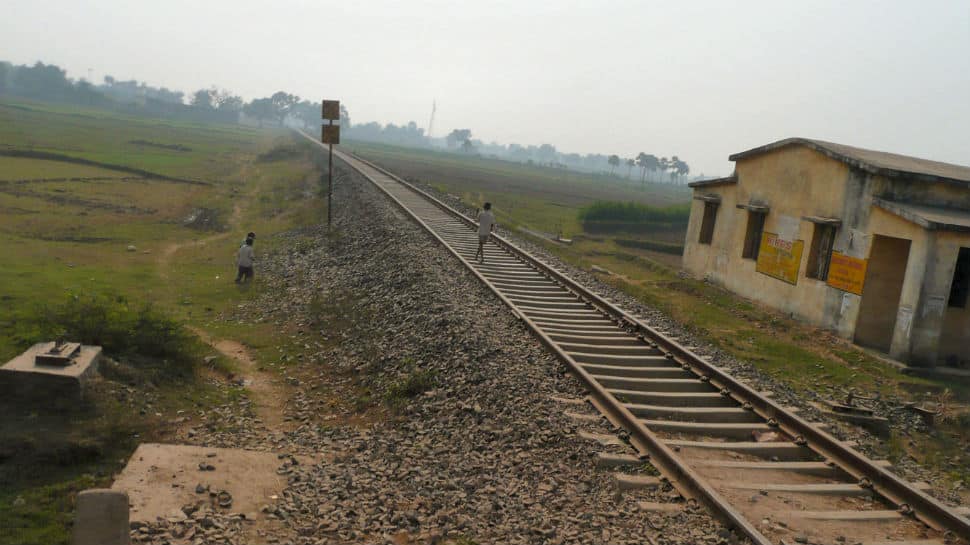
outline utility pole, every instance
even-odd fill
[[[328,122],[322,125],[321,136],[321,142],[329,145],[329,150],[328,169],[329,173],[328,184],[328,204],[327,213],[328,231],[330,230],[332,222],[332,207],[333,175],[333,144],[339,144],[339,130],[340,110],[339,101],[335,100],[322,100],[322,119]],[[338,124],[334,124],[336,120]]]
[[[433,136],[433,129],[436,110],[436,100],[433,100],[433,104],[431,113],[428,127],[426,135],[429,141],[429,143]]]

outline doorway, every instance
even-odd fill
[[[911,244],[910,240],[878,235],[874,236],[864,283],[862,299],[855,329],[855,342],[860,345],[870,347],[888,353],[891,347],[901,293],[905,276]]]

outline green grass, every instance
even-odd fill
[[[0,181],[8,181],[30,179],[70,178],[105,177],[117,178],[125,174],[105,168],[73,164],[57,161],[48,161],[24,158],[0,156]]]
[[[203,185],[140,178],[127,173],[66,162],[0,156],[0,242],[6,252],[0,274],[0,362],[12,358],[32,342],[65,333],[70,339],[100,343],[118,362],[101,366],[102,389],[74,411],[6,407],[0,430],[0,512],[0,543],[46,544],[67,542],[75,492],[91,485],[106,486],[140,440],[164,440],[179,410],[202,410],[238,399],[243,391],[236,387],[216,387],[202,377],[231,370],[232,364],[221,357],[204,369],[198,368],[202,358],[214,352],[181,325],[197,328],[216,338],[231,338],[253,346],[259,359],[279,343],[279,332],[266,324],[225,324],[216,318],[257,296],[264,289],[257,260],[257,281],[243,290],[233,283],[235,252],[246,231],[257,231],[257,259],[277,246],[274,234],[325,219],[325,202],[319,198],[320,153],[285,132],[149,119],[59,105],[0,99],[0,149],[33,149],[147,170],[166,176],[204,180]],[[185,219],[199,209],[209,210],[214,226],[188,225]]]
[[[454,194],[470,205],[478,206],[491,201],[498,221],[507,227],[516,227],[554,234],[561,230],[566,237],[582,232],[577,216],[581,209],[598,201],[622,201],[662,207],[689,202],[690,194],[686,187],[652,183],[644,184],[616,176],[599,175],[440,151],[425,150],[351,141],[342,146],[385,167],[404,178],[413,178],[429,184],[442,192]]]
[[[578,218],[583,227],[584,231],[591,233],[611,233],[615,232],[648,233],[660,230],[685,229],[689,219],[690,207],[689,203],[663,207],[650,206],[634,202],[598,201],[579,210]]]
[[[97,110],[4,98],[0,103],[0,148],[50,151],[101,162],[130,166],[173,176],[210,179],[225,176],[233,162],[225,160],[236,154],[250,152],[265,133],[246,127],[227,125],[223,126],[190,122],[144,118]],[[139,144],[138,140],[189,147],[192,151],[184,152]]]
[[[391,406],[399,406],[407,402],[406,401],[434,388],[437,383],[437,378],[434,372],[426,370],[415,370],[410,372],[407,376],[398,381],[391,384],[386,391],[385,398]]]

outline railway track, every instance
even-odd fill
[[[758,545],[803,542],[820,544],[943,545],[970,543],[970,512],[948,507],[924,492],[924,487],[906,481],[892,473],[889,462],[871,460],[780,404],[745,385],[678,343],[497,235],[486,245],[484,262],[476,262],[477,236],[475,221],[394,175],[358,157],[336,151],[336,156],[371,182],[449,250],[510,308],[588,389],[591,403],[615,426],[625,430],[636,455],[607,457],[607,465],[641,464],[648,460],[678,491],[689,505],[698,502],[709,508],[714,515]],[[654,486],[655,480],[620,475],[621,488]]]

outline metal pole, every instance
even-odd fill
[[[328,191],[328,230],[330,229],[332,220],[332,201],[333,179],[333,144],[329,144],[329,153],[328,168],[329,172]]]

